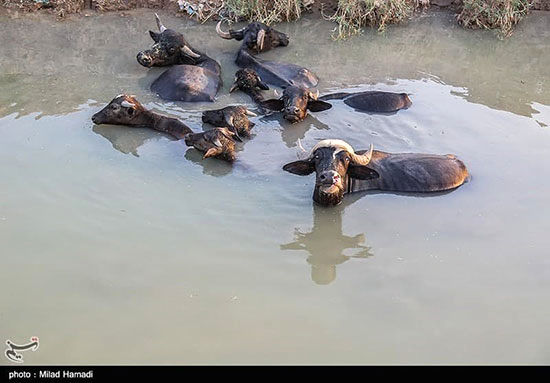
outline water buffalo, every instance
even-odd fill
[[[240,69],[236,72],[234,83],[230,89],[230,93],[238,89],[244,92],[249,95],[252,99],[257,104],[260,109],[261,113],[265,113],[265,110],[262,105],[263,101],[265,101],[263,94],[260,90],[269,90],[268,85],[263,82],[257,73],[253,70],[248,68]]]
[[[449,190],[459,187],[468,179],[468,172],[463,162],[458,159],[453,155],[444,155],[401,153],[395,154],[378,151],[374,151],[372,145],[370,150],[355,152],[349,144],[341,140],[323,140],[314,146],[306,159],[292,162],[285,165],[282,170],[299,175],[306,175],[316,172],[316,179],[313,200],[319,204],[325,206],[337,205],[342,201],[344,194],[368,190],[375,190],[399,192],[433,192]]]
[[[343,92],[325,95],[318,98],[321,100],[326,100],[343,99],[344,103],[360,111],[375,113],[390,113],[395,112],[401,109],[408,108],[412,103],[410,99],[406,93],[396,93],[377,91],[364,91],[366,92],[354,93],[347,93]]]
[[[104,108],[92,116],[92,121],[98,125],[102,124],[123,125],[134,127],[149,128],[168,134],[178,139],[184,138],[186,134],[192,133],[192,130],[182,122],[175,118],[167,117],[148,110],[136,100],[135,96],[122,94],[117,96]]]
[[[216,27],[216,31],[219,36],[225,39],[234,39],[238,41],[243,41],[243,45],[247,47],[250,50],[259,53],[267,51],[278,46],[287,46],[289,43],[289,39],[287,35],[259,22],[254,22],[245,27],[235,31],[231,29],[227,32],[223,31],[221,27],[222,21],[219,21]]]
[[[221,109],[206,111],[203,112],[202,117],[202,121],[218,127],[226,127],[235,134],[240,137],[250,137],[250,130],[255,124],[249,121],[248,116],[258,116],[254,113],[249,111],[245,106],[238,105],[236,106],[229,106]]]
[[[155,14],[160,33],[149,31],[154,43],[150,49],[138,53],[137,60],[140,64],[146,67],[175,65],[167,70],[152,83],[151,90],[159,95],[162,99],[189,102],[214,101],[215,96],[222,84],[221,75],[221,68],[219,63],[188,44],[183,35],[171,29],[167,29],[161,22],[159,16]]]
[[[242,68],[249,68],[255,70],[262,78],[267,83],[280,87],[287,86],[292,82],[297,85],[309,88],[316,86],[318,82],[317,76],[307,69],[293,64],[262,60],[253,55],[253,51],[260,52],[264,52],[274,47],[288,45],[288,37],[283,33],[275,30],[262,23],[255,22],[238,31],[234,31],[224,32],[221,28],[221,21],[216,28],[218,35],[225,39],[236,38],[243,41],[236,58],[236,64]]]
[[[277,111],[282,111],[284,118],[292,123],[295,123],[303,120],[307,115],[307,111],[317,112],[326,110],[332,108],[331,104],[321,100],[318,100],[318,90],[315,94],[311,90],[295,85],[292,85],[285,87],[282,96],[278,99],[271,99],[263,101],[261,104],[265,108]]]
[[[235,140],[240,141],[240,138],[233,132],[226,128],[216,128],[214,129],[199,133],[192,133],[185,136],[185,142],[187,146],[191,146],[200,151],[205,153],[203,158],[215,157],[232,163],[236,158],[235,149]]]

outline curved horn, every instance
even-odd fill
[[[316,93],[314,93],[310,91],[309,94],[310,98],[314,100],[317,100],[319,96],[319,90],[317,90]]]
[[[202,56],[192,51],[189,47],[185,45],[181,48],[184,53],[188,56],[192,57],[193,58],[199,58]]]
[[[165,31],[167,29],[162,23],[157,13],[155,13],[156,22],[159,29],[161,33]]]
[[[359,155],[355,153],[350,153],[353,163],[357,165],[367,165],[371,160],[373,152],[373,144],[371,144],[370,147],[369,151],[361,155]]]
[[[231,93],[237,89],[239,88],[238,81],[237,77],[236,76],[234,82],[229,91],[229,93]]]
[[[302,151],[307,153],[307,152],[302,145],[301,142],[300,138],[298,138],[298,142],[297,140],[298,146]]]
[[[297,143],[298,148],[302,151],[297,152],[296,155],[299,160],[309,160],[311,159],[310,157],[312,156],[308,156],[308,152],[304,148],[302,145],[300,138],[298,138]]]
[[[135,106],[135,105],[125,100],[123,101],[122,101],[120,105],[123,107],[129,107],[131,108]]]
[[[257,114],[256,114],[252,112],[247,109],[245,111],[246,115],[253,117],[257,117]]]
[[[217,34],[221,37],[225,39],[232,39],[231,34],[228,32],[223,31],[221,28],[222,21],[221,20],[217,23],[216,30]]]
[[[266,33],[264,29],[260,29],[260,31],[258,31],[256,39],[256,43],[258,52],[260,52],[263,50],[265,37]]]

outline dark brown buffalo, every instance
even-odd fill
[[[245,106],[239,105],[234,106],[229,106],[221,109],[206,111],[203,112],[202,117],[202,121],[218,127],[226,127],[235,134],[240,137],[250,137],[250,130],[255,124],[248,119],[248,116],[257,116],[248,110]]]
[[[215,157],[232,163],[236,159],[235,148],[235,139],[240,140],[236,134],[226,128],[216,128],[214,129],[199,133],[192,133],[185,136],[185,142],[187,146],[191,146],[204,153],[203,158]]]
[[[263,60],[255,56],[254,53],[264,52],[275,47],[284,46],[288,45],[289,40],[287,35],[272,28],[262,23],[255,22],[237,31],[232,31],[224,32],[221,28],[221,21],[216,28],[218,35],[225,39],[235,39],[243,41],[236,57],[236,64],[242,68],[249,68],[255,70],[262,78],[266,83],[281,87],[287,86],[293,83],[296,85],[308,88],[316,86],[318,82],[317,76],[306,68],[293,64]]]
[[[284,89],[282,96],[278,99],[271,99],[262,102],[261,105],[265,108],[277,111],[282,111],[284,118],[292,123],[295,123],[304,120],[309,110],[313,112],[318,112],[330,109],[332,105],[324,101],[318,100],[318,92],[315,93],[308,89],[294,85],[290,85]]]
[[[158,94],[162,99],[192,102],[207,101],[214,101],[216,95],[222,84],[221,75],[221,68],[218,62],[196,49],[190,46],[183,35],[171,29],[167,29],[155,13],[159,32],[148,31],[155,44],[149,49],[138,53],[137,60],[140,64],[146,67],[161,66],[173,66],[156,79],[151,86],[151,90]]]
[[[249,95],[252,99],[257,104],[260,113],[265,114],[266,111],[262,104],[265,100],[261,90],[269,90],[269,87],[263,82],[259,76],[254,70],[247,68],[243,69],[239,69],[236,73],[234,83],[230,89],[230,93],[231,93],[238,89]]]
[[[312,199],[320,205],[329,206],[339,204],[347,193],[369,190],[422,193],[427,192],[439,192],[454,189],[461,185],[468,179],[469,175],[464,163],[452,155],[442,155],[407,153],[395,154],[372,150],[355,152],[349,144],[341,140],[323,140],[313,147],[307,159],[290,162],[284,166],[283,170],[299,175],[306,175],[316,172],[316,180]]]
[[[216,31],[221,38],[228,39],[234,39],[238,41],[243,41],[243,45],[249,49],[258,53],[264,52],[279,46],[287,46],[289,43],[289,39],[287,35],[272,28],[263,23],[257,22],[250,23],[249,25],[238,30],[229,29],[227,32],[223,31],[221,27],[222,21],[219,21],[216,27]]]
[[[117,96],[104,108],[92,116],[92,121],[98,125],[102,124],[123,125],[133,127],[148,128],[169,134],[178,139],[182,139],[187,134],[193,131],[182,122],[175,118],[164,116],[148,110],[136,100],[135,96],[122,94]]]

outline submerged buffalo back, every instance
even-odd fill
[[[269,84],[280,87],[284,87],[293,84],[307,88],[315,87],[318,83],[318,77],[308,69],[294,64],[262,60],[256,57],[242,48],[238,53],[236,61],[237,65],[243,68],[249,68],[255,70],[267,84]]]
[[[168,100],[190,102],[206,101],[209,102],[214,101],[216,95],[221,85],[221,80],[218,75],[208,69],[196,66],[182,65],[177,65],[167,70],[156,79],[151,86],[151,90],[156,93],[163,99]]]
[[[412,102],[406,93],[397,93],[377,91],[365,91],[367,92],[353,93],[343,92],[324,95],[319,99],[324,100],[344,99],[344,103],[360,111],[375,113],[391,113],[411,106]]]
[[[392,154],[374,150],[372,159],[368,166],[379,174],[378,178],[370,180],[358,180],[350,177],[348,192],[354,192],[366,190],[376,190],[402,192],[434,192],[454,189],[461,185],[468,179],[469,175],[464,163],[453,155],[444,155],[405,153]]]
[[[406,93],[396,94],[398,93],[380,92],[369,92],[351,96],[345,99],[344,103],[354,108],[368,112],[389,113],[397,111],[404,108],[408,108],[411,104],[411,101]]]

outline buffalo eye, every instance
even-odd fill
[[[168,53],[170,54],[174,54],[176,50],[174,47],[169,47],[168,49]]]
[[[134,114],[134,109],[132,108],[128,108],[127,111],[128,115],[131,116]]]

